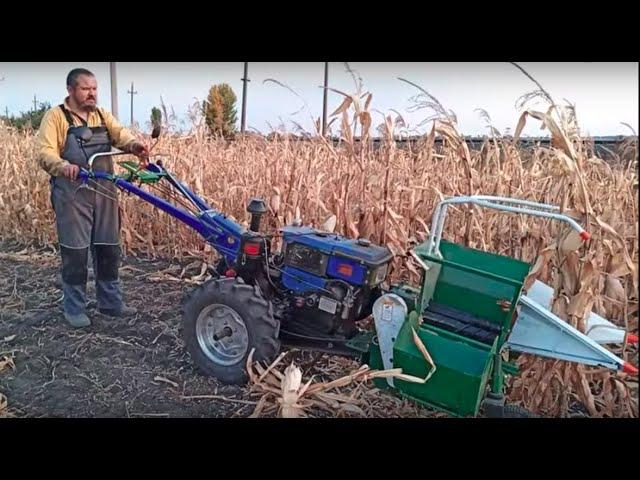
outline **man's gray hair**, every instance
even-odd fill
[[[67,86],[75,87],[78,83],[77,78],[81,75],[92,76],[96,76],[92,72],[86,69],[82,68],[76,68],[69,72],[67,76],[66,82]]]

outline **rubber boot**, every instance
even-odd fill
[[[64,315],[65,318],[72,327],[77,328],[82,328],[90,326],[91,322],[87,315],[83,313],[72,315],[65,312]]]
[[[120,308],[115,309],[111,309],[101,308],[99,310],[102,314],[113,317],[130,317],[135,315],[138,313],[136,308],[134,307],[127,306],[123,304]]]

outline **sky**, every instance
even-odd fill
[[[521,112],[516,109],[516,101],[523,94],[537,89],[536,85],[513,65],[507,62],[497,63],[369,63],[349,62],[349,66],[363,81],[363,91],[372,93],[373,126],[383,123],[382,115],[400,113],[410,128],[416,127],[433,112],[422,110],[411,112],[411,98],[420,91],[397,78],[403,78],[419,85],[456,114],[460,133],[467,135],[483,135],[489,133],[486,123],[475,109],[487,110],[494,127],[504,133],[505,129],[515,130]],[[582,132],[587,136],[626,135],[632,133],[621,121],[638,131],[638,63],[555,62],[545,63],[518,63],[531,75],[559,102],[566,100],[575,105]],[[227,82],[236,92],[238,128],[241,115],[243,63],[116,63],[117,75],[119,119],[126,125],[130,125],[131,97],[127,92],[134,82],[133,111],[135,121],[147,128],[152,107],[160,105],[161,98],[183,123],[182,128],[189,128],[188,107],[205,99],[211,85]],[[248,68],[247,105],[247,127],[267,134],[273,127],[295,132],[295,121],[308,131],[313,129],[313,120],[322,116],[324,66],[323,62],[303,63],[280,63],[250,62]],[[70,69],[80,66],[93,71],[98,81],[98,103],[103,107],[111,109],[109,64],[105,62],[53,63],[0,63],[0,106],[0,114],[16,114],[33,108],[34,94],[38,102],[60,103],[66,95],[65,78]],[[348,93],[354,93],[356,88],[353,78],[343,62],[329,62],[329,87]],[[538,121],[529,120],[522,134],[531,136],[546,135]],[[330,90],[328,97],[328,114],[338,107],[344,97]],[[269,78],[285,84],[300,96],[273,82]],[[427,125],[417,130],[424,133]]]

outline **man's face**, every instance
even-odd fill
[[[97,82],[95,77],[84,75],[77,76],[77,83],[75,87],[68,87],[68,91],[70,96],[80,108],[87,110],[92,110],[96,108],[97,102]]]

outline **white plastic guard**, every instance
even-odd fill
[[[393,369],[393,349],[394,343],[408,313],[408,309],[403,299],[398,295],[389,293],[384,295],[377,299],[373,306],[373,314],[383,365],[385,369]],[[393,378],[387,378],[387,383],[394,388]]]

